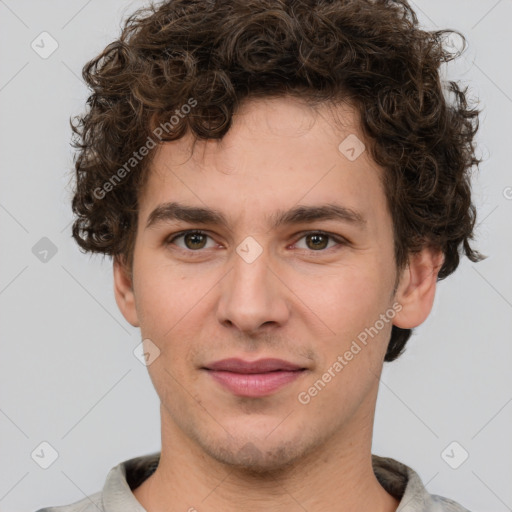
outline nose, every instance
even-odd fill
[[[254,333],[271,328],[276,328],[285,324],[289,316],[289,307],[287,299],[287,288],[277,270],[277,265],[273,265],[268,256],[268,252],[265,248],[262,253],[252,262],[247,261],[237,253],[233,254],[233,267],[220,283],[220,296],[217,309],[217,319],[223,326],[236,329],[245,333]]]

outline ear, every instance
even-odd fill
[[[402,271],[397,291],[395,295],[395,300],[403,307],[395,316],[393,320],[393,324],[404,329],[411,329],[418,326],[424,322],[430,313],[434,302],[437,279],[439,271],[444,261],[444,256],[441,250],[431,247],[425,247],[418,253],[410,255],[407,267]]]
[[[114,290],[116,302],[125,319],[134,327],[139,327],[139,323],[135,303],[135,298],[133,288],[133,281],[132,274],[124,258],[115,256],[113,264],[114,284]]]

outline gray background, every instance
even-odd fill
[[[0,215],[1,234],[0,299],[2,350],[0,361],[0,511],[32,511],[44,506],[70,503],[101,489],[108,470],[123,460],[160,449],[158,401],[145,367],[132,353],[140,341],[138,331],[125,323],[114,302],[110,260],[82,255],[70,236],[70,170],[72,163],[68,117],[82,110],[87,93],[80,77],[82,65],[119,34],[120,20],[143,2],[56,0],[0,0],[0,128],[1,162]],[[512,510],[511,364],[512,296],[511,252],[512,176],[510,169],[512,118],[512,73],[510,65],[512,4],[511,0],[420,0],[412,3],[426,28],[459,28],[467,37],[470,45],[464,57],[444,71],[449,77],[462,78],[484,109],[478,143],[483,162],[473,182],[478,211],[477,248],[490,257],[477,265],[465,259],[457,272],[439,285],[433,312],[410,341],[406,354],[394,363],[385,366],[377,408],[373,452],[398,459],[417,470],[430,492],[452,497],[473,511],[494,512]],[[40,35],[45,30],[58,42],[58,49],[45,60],[30,47],[33,40],[42,47]],[[50,450],[39,445],[46,440],[59,454],[54,463],[44,470],[39,464],[49,463]],[[448,457],[440,455],[454,441],[458,443]],[[456,469],[448,466],[460,464],[465,449],[470,457]],[[44,50],[51,49],[51,40],[45,39]]]

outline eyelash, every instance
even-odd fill
[[[301,236],[293,243],[295,244],[303,238],[309,235],[322,235],[326,237],[340,245],[348,245],[349,243],[347,240],[339,236],[323,231],[310,231],[301,233],[300,234]],[[198,234],[203,235],[209,238],[213,238],[205,232],[200,230],[186,230],[172,235],[165,240],[165,245],[171,245],[176,239],[181,238],[189,234]],[[316,250],[300,249],[298,250],[305,250],[312,253],[324,253],[337,248],[335,247],[330,247],[332,248]],[[190,253],[198,253],[202,252],[202,249],[195,250],[179,248],[177,249]]]

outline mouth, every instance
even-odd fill
[[[303,375],[308,369],[293,363],[279,359],[262,359],[255,361],[246,361],[241,359],[233,358],[212,363],[202,368],[211,376],[213,380],[236,396],[249,397],[261,397],[271,395]]]

